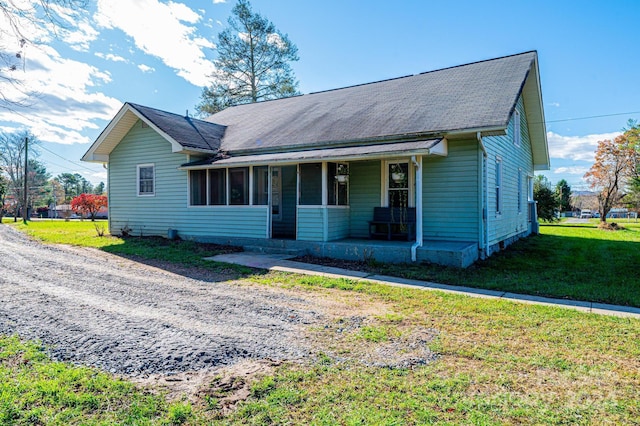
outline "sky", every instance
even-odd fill
[[[538,52],[543,101],[552,168],[544,174],[554,183],[565,178],[575,191],[588,189],[582,177],[591,165],[598,140],[615,138],[630,119],[640,120],[640,57],[637,53],[640,37],[637,27],[640,5],[636,0],[599,1],[583,0],[492,1],[428,0],[368,1],[342,0],[306,1],[292,0],[252,0],[252,8],[273,22],[298,48],[300,60],[291,64],[302,94],[424,72],[534,50]],[[107,179],[104,167],[79,160],[120,108],[127,101],[181,114],[194,112],[203,88],[209,84],[217,34],[225,27],[235,1],[229,0],[87,0],[87,10],[77,19],[63,19],[63,28],[26,28],[41,43],[23,47],[24,67],[16,72],[24,87],[37,93],[26,108],[0,109],[0,131],[29,128],[40,140],[40,158],[53,176],[66,172],[79,173],[96,184]],[[3,41],[1,48],[19,50],[19,46]],[[3,94],[11,91],[0,82]]]

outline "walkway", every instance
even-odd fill
[[[475,297],[494,299],[504,299],[522,303],[562,307],[590,313],[640,319],[640,308],[581,301],[551,298],[459,286],[455,286],[430,282],[387,276],[299,262],[288,260],[293,256],[242,252],[215,256],[205,259],[263,269],[310,275],[324,276],[334,278],[344,278],[356,280],[362,280],[399,287],[416,288],[428,290],[435,290]]]

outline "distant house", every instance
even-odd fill
[[[115,234],[124,228],[143,235],[167,235],[168,229],[177,230],[179,236],[206,241],[306,251],[314,254],[350,259],[370,258],[391,261],[427,261],[464,267],[538,230],[532,196],[534,171],[550,168],[536,51],[399,78],[277,100],[231,107],[202,121],[126,102],[83,157],[84,161],[108,163],[110,231]]]

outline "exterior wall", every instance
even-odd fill
[[[348,237],[350,232],[350,207],[331,207],[331,206],[327,208],[328,220],[327,241],[331,241]]]
[[[268,210],[266,206],[208,206],[188,207],[187,172],[177,168],[188,160],[186,155],[172,153],[170,144],[150,128],[143,128],[138,121],[111,154],[109,162],[109,197],[110,231],[118,235],[125,227],[129,228],[132,235],[152,235],[167,236],[168,229],[176,229],[181,237],[204,236],[213,234],[244,237],[265,238],[267,234],[267,220]],[[154,164],[155,172],[155,196],[137,196],[137,164]]]
[[[514,143],[514,121],[512,116],[505,136],[487,137],[483,139],[488,153],[488,217],[490,253],[498,250],[519,237],[528,235],[529,229],[527,177],[534,177],[533,167],[532,150],[526,116],[522,99],[518,99],[517,108],[520,112],[521,132],[521,143],[519,148]],[[502,206],[500,215],[496,211],[496,158],[502,158]],[[518,174],[520,170],[522,174],[521,187],[518,189]],[[518,195],[520,198],[520,210],[518,210]]]
[[[298,206],[297,237],[298,240],[309,241],[324,241],[324,226],[325,208],[321,206]]]
[[[349,236],[349,207],[343,206],[338,207],[334,206],[322,207],[324,206],[298,206],[298,216],[297,239],[303,241],[330,241],[345,238]]]
[[[350,197],[349,201],[350,207],[350,236],[358,238],[369,238],[369,232],[368,221],[373,220],[373,211],[374,207],[380,206],[381,192],[381,161],[365,161],[351,162],[350,165],[349,191]]]
[[[423,157],[423,239],[474,242],[479,241],[479,199],[480,183],[478,179],[478,141],[474,140],[448,140],[448,157],[430,156]]]

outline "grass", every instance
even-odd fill
[[[376,272],[393,276],[457,285],[535,295],[640,307],[640,271],[637,267],[640,263],[640,223],[635,222],[621,223],[626,229],[619,231],[605,231],[597,228],[597,219],[588,224],[542,224],[539,236],[518,241],[506,250],[465,269],[419,264],[375,264],[368,267]],[[98,237],[92,221],[33,221],[25,225],[19,222],[12,226],[46,242],[93,247],[115,254],[143,259],[166,261],[222,271],[233,272],[238,275],[251,273],[251,269],[201,260],[206,256],[212,256],[219,253],[219,247],[187,241],[172,241],[162,238],[121,238],[109,236]]]
[[[221,412],[216,401],[172,405],[120,381],[108,386],[110,378],[91,370],[48,361],[37,347],[8,337],[0,340],[0,411],[1,424],[29,424],[34,411],[42,423],[123,424],[299,424],[388,424],[640,424],[640,320],[602,316],[553,307],[524,305],[503,300],[473,299],[457,295],[380,285],[366,282],[278,273],[245,277],[255,285],[273,286],[302,295],[309,293],[332,300],[386,308],[378,314],[369,314],[363,325],[337,335],[334,328],[315,324],[306,332],[322,346],[310,364],[285,363],[252,385],[250,397],[229,414]],[[626,231],[608,232],[596,230],[594,226],[542,226],[543,236],[524,241],[490,260],[469,271],[456,272],[473,282],[473,274],[482,274],[487,281],[499,283],[499,277],[509,277],[515,285],[539,274],[539,281],[567,283],[575,280],[595,288],[610,279],[631,286],[619,288],[624,292],[637,291],[637,272],[612,258],[637,259],[626,252],[637,247],[639,227],[632,225]],[[439,357],[427,365],[410,368],[382,368],[369,366],[348,358],[363,345],[381,349],[421,330],[432,330],[436,337],[426,344]],[[576,265],[589,269],[590,273],[570,271]],[[34,222],[28,225],[30,232],[42,232]],[[131,245],[128,240],[103,247]],[[562,271],[573,278],[562,279]],[[177,252],[187,246],[176,245]],[[455,273],[444,268],[442,274]],[[29,355],[10,355],[20,351]],[[503,271],[496,260],[502,259]],[[99,376],[96,384],[90,379]],[[593,254],[599,250],[601,259]]]
[[[390,327],[396,330],[394,334],[406,335],[415,329],[437,329],[438,337],[428,345],[439,354],[438,360],[426,366],[412,369],[376,368],[340,361],[353,347],[354,341],[346,339],[342,345],[335,343],[335,336],[327,336],[327,351],[341,356],[323,355],[310,370],[292,366],[282,368],[277,375],[269,378],[271,386],[251,399],[231,418],[235,421],[256,424],[308,423],[313,424],[418,424],[433,423],[456,424],[633,424],[640,422],[640,402],[637,397],[640,387],[640,321],[585,314],[563,309],[478,299],[435,292],[394,288],[370,283],[282,274],[253,278],[261,284],[319,292],[354,292],[353,299],[385,302],[393,313],[368,319],[370,324],[353,332],[355,338],[385,343]]]
[[[31,236],[47,243],[79,246],[96,248],[117,255],[133,258],[140,261],[154,260],[173,263],[185,266],[205,268],[217,272],[225,272],[237,275],[252,273],[252,269],[239,266],[207,261],[202,258],[217,255],[228,248],[209,244],[199,244],[192,241],[172,240],[156,237],[133,237],[123,238],[109,235],[108,226],[104,236],[98,236],[95,226],[106,226],[107,221],[53,221],[49,220],[35,221],[30,221],[26,225],[21,222],[13,223],[12,218],[9,224]]]
[[[626,229],[619,231],[598,230],[596,221],[588,224],[542,224],[541,235],[519,241],[506,250],[463,270],[432,265],[380,265],[376,268],[380,273],[408,278],[512,292],[634,306],[640,307],[640,223],[621,223]]]
[[[40,424],[55,425],[82,424],[183,424],[192,417],[189,404],[181,402],[168,404],[162,395],[155,395],[138,388],[128,382],[88,368],[72,366],[66,363],[53,362],[48,359],[39,345],[20,342],[16,337],[0,337],[0,425],[36,425]]]

